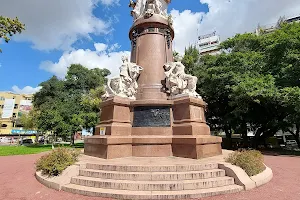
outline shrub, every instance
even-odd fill
[[[41,157],[36,163],[36,170],[38,171],[42,171],[43,176],[44,175],[53,176],[57,176],[61,174],[63,170],[75,163],[78,159],[79,154],[80,156],[80,151],[60,147],[55,149],[50,153]]]
[[[241,151],[237,151],[229,155],[225,160],[225,161],[237,166],[241,167],[249,176],[253,176],[258,174],[265,170],[265,166],[263,162],[263,156],[260,151],[252,150],[245,150]]]

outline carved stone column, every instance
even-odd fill
[[[168,20],[163,17],[159,15],[154,15],[149,18],[141,18],[136,21],[133,25],[130,31],[129,35],[132,45],[132,51],[131,62],[138,63],[136,64],[143,67],[143,71],[140,76],[138,82],[139,87],[137,96],[137,100],[148,99],[167,99],[167,95],[164,91],[164,87],[163,87],[165,79],[164,69],[163,67],[165,63],[174,61],[173,60],[172,41],[174,37],[174,32],[173,28],[169,25]]]

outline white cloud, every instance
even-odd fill
[[[177,10],[173,10],[172,9],[171,14],[174,19],[174,24],[173,24],[175,32],[174,46],[176,51],[182,54],[184,53],[184,49],[189,46],[195,44],[195,43],[197,39],[197,28],[199,21],[204,13],[193,13],[189,10],[186,10],[181,13]]]
[[[109,6],[116,4],[119,4],[119,0],[100,0],[102,4]]]
[[[98,50],[98,52],[105,51],[107,49],[107,45],[103,43],[95,43],[94,46],[97,52]]]
[[[42,87],[39,86],[39,87],[34,88],[30,86],[27,86],[22,89],[21,89],[17,86],[13,86],[12,89],[13,92],[20,94],[33,94],[39,91]]]
[[[114,43],[116,44],[111,45],[109,49],[108,48],[108,52],[112,52],[117,50],[121,48],[121,47],[118,43]]]
[[[189,44],[195,44],[197,37],[197,31],[201,34],[206,34],[215,31],[220,35],[222,40],[239,33],[254,31],[258,24],[263,25],[267,25],[272,23],[276,23],[280,16],[292,17],[299,15],[300,5],[300,0],[277,0],[276,2],[273,0],[200,0],[201,3],[209,5],[209,13],[203,13],[199,12],[193,13],[187,10],[180,13],[176,10],[172,10],[171,13],[174,18],[174,25],[176,34],[174,44],[176,51],[183,53],[185,47],[189,46]]]
[[[115,4],[116,1],[106,0],[49,0],[28,0],[24,1],[14,0],[2,0],[1,2],[0,11],[1,15],[12,17],[18,17],[24,24],[25,22],[26,30],[20,35],[18,35],[14,38],[19,41],[27,41],[32,42],[34,48],[41,50],[51,50],[55,49],[64,50],[70,50],[72,45],[80,38],[90,38],[90,34],[107,34],[111,32],[110,22],[107,22],[94,16],[93,11],[95,7],[99,4],[99,2],[106,6]]]
[[[40,68],[52,73],[60,78],[62,78],[66,75],[68,68],[71,64],[81,64],[86,67],[90,69],[97,68],[105,68],[110,70],[113,77],[119,73],[119,68],[122,62],[120,58],[124,55],[130,55],[130,51],[109,52],[108,50],[104,51],[93,51],[89,49],[83,50],[85,49],[72,50],[74,51],[65,52],[55,64],[51,61],[45,61],[40,64]],[[108,47],[109,50],[113,47]]]

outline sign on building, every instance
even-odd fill
[[[35,134],[38,132],[34,130],[21,130],[17,129],[16,131],[16,129],[12,129],[11,132],[13,134]]]
[[[205,53],[212,54],[217,54],[219,52],[220,46],[219,48],[220,42],[220,38],[217,34],[216,36],[216,32],[213,32],[213,33],[205,35],[199,36],[198,39],[199,52],[202,54],[207,54]]]
[[[7,119],[12,117],[13,116],[13,112],[15,103],[15,99],[5,99],[4,106],[2,112],[2,118]]]
[[[31,111],[29,110],[32,110],[32,102],[29,100],[22,100],[20,101],[19,116],[21,116],[23,114],[27,114]]]

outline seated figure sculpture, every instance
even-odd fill
[[[166,18],[168,17],[167,12],[167,2],[166,4],[165,0],[138,0],[134,2],[133,0],[130,0],[129,7],[133,8],[133,11],[132,9],[131,14],[135,20],[141,17],[145,17],[148,18],[154,15],[155,14],[161,15],[161,16]]]
[[[170,62],[165,64],[164,66],[166,78],[166,87],[167,91],[166,92],[172,97],[183,95],[186,95],[198,98],[202,98],[201,97],[196,91],[196,86],[198,78],[194,76],[185,73],[185,66],[181,63],[181,59],[181,57],[174,58],[175,62]]]
[[[137,92],[138,86],[137,80],[140,74],[140,73],[143,69],[142,67],[128,61],[128,57],[123,56],[122,59],[123,64],[121,65],[120,70],[120,76],[109,79],[107,85],[105,89],[106,91],[102,98],[106,99],[110,97],[117,96],[130,99],[135,100],[135,96]]]

